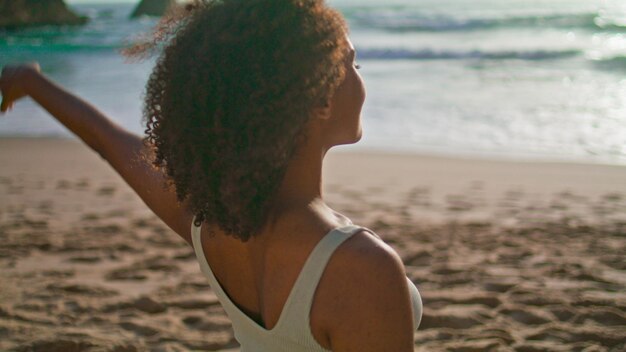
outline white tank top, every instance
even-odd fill
[[[195,217],[192,223],[192,242],[201,270],[208,279],[209,283],[232,322],[235,337],[241,346],[241,352],[324,352],[329,351],[318,344],[310,330],[309,315],[315,291],[324,270],[331,256],[338,246],[354,234],[362,230],[367,231],[378,237],[375,233],[368,229],[352,225],[335,228],[325,235],[315,247],[307,259],[285,303],[277,323],[271,330],[267,330],[240,310],[230,299],[214,275],[204,255],[201,243],[201,228],[194,225]],[[421,321],[422,313],[422,302],[417,287],[407,278],[412,304],[414,327],[418,327]]]

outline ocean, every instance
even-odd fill
[[[331,4],[342,12],[348,21],[368,94],[363,113],[364,137],[358,145],[344,148],[367,150],[506,159],[564,161],[626,165],[626,1],[620,0],[330,0]],[[124,127],[142,135],[142,92],[153,62],[127,63],[117,51],[133,37],[150,29],[157,21],[150,18],[128,19],[135,3],[95,3],[69,2],[74,10],[90,17],[90,22],[82,27],[48,27],[0,33],[0,65],[35,59],[51,78],[95,105]],[[10,114],[0,117],[0,136],[56,136],[72,138],[69,132],[30,100],[23,100]]]

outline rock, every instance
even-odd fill
[[[134,18],[142,16],[161,16],[168,10],[173,6],[176,5],[176,0],[142,0],[136,7],[131,15],[131,18]]]
[[[79,16],[68,8],[63,0],[0,0],[0,28],[15,28],[31,26],[52,25],[80,25],[85,24],[89,19],[85,16]]]

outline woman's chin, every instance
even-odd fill
[[[343,131],[343,133],[332,136],[328,136],[327,145],[328,146],[326,150],[328,150],[333,147],[343,145],[347,145],[354,144],[360,141],[362,138],[363,133],[361,124],[359,124],[357,128],[351,131]]]
[[[343,145],[348,145],[357,143],[361,140],[362,136],[362,130],[360,129],[359,128],[358,132],[349,138],[342,139],[342,140],[332,144],[331,147]]]
[[[363,137],[363,127],[362,129],[360,124],[359,123],[359,127],[356,132],[354,136],[354,138],[351,143],[347,143],[349,144],[351,144],[358,143]]]
[[[356,137],[353,143],[357,143],[362,139],[363,133],[361,126],[359,126],[358,131],[355,137]]]

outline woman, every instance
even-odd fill
[[[407,279],[400,257],[371,231],[351,224],[350,220],[328,207],[323,201],[321,173],[324,156],[332,146],[357,142],[361,138],[360,111],[366,94],[343,18],[319,0],[229,0],[204,2],[190,9],[188,14],[170,22],[144,51],[166,43],[147,85],[144,113],[147,123],[147,137],[143,139],[120,128],[92,106],[60,88],[40,73],[37,64],[4,67],[0,81],[3,98],[1,110],[6,112],[21,96],[30,96],[106,160],[166,224],[194,248],[201,267],[233,323],[234,332],[244,351],[413,351],[413,332],[421,319],[421,302],[415,286]]]

